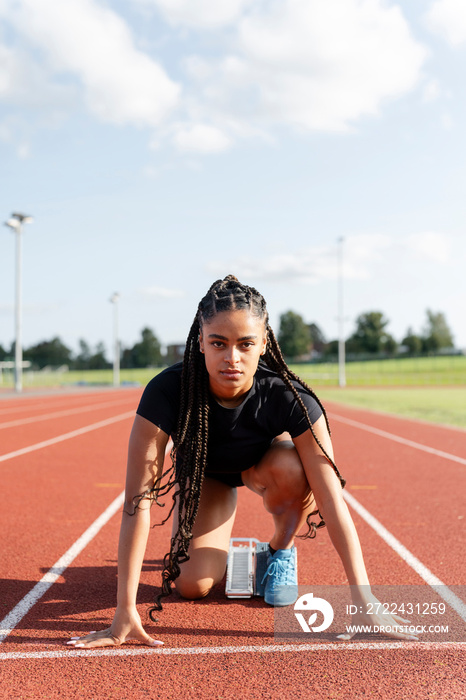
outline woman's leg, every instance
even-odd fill
[[[205,597],[214,585],[221,581],[225,573],[229,547],[229,542],[235,517],[237,497],[236,489],[206,476],[203,485],[199,508],[193,529],[193,536],[189,549],[190,560],[180,565],[181,574],[174,582],[177,590],[184,598],[193,599]],[[175,508],[173,523],[173,528],[177,526],[178,516]]]
[[[316,504],[308,483],[301,461],[289,435],[285,434],[277,437],[271,447],[257,465],[243,472],[241,476],[244,484],[250,489],[262,497],[265,509],[272,514],[276,531],[270,541],[270,546],[275,550],[292,548],[295,537],[305,523],[308,514],[316,509]]]

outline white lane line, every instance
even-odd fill
[[[119,401],[104,402],[97,404],[89,404],[85,406],[38,415],[6,422],[4,423],[0,423],[0,430],[3,429],[14,427],[51,419],[52,418],[56,418],[88,412],[124,403],[128,403],[127,399],[123,399]]]
[[[429,586],[453,608],[464,621],[466,621],[466,604],[456,595],[396,538],[350,494],[344,491],[343,495],[345,499],[350,505],[376,532]]]
[[[345,652],[375,650],[415,650],[430,651],[449,650],[453,649],[464,650],[466,646],[466,642],[395,642],[391,641],[383,642],[349,642],[302,644],[286,644],[239,646],[168,648],[133,647],[105,649],[44,651],[40,652],[14,652],[0,653],[0,661],[31,659],[51,659],[77,657],[119,657],[151,655],[163,656],[227,654],[260,653],[288,653],[330,651]]]
[[[50,439],[0,456],[0,462],[6,461],[15,457],[30,453],[35,451],[64,441],[106,426],[135,416],[135,411],[133,410],[93,424],[84,427],[58,436]]]
[[[101,529],[122,506],[124,499],[124,492],[122,492],[80,537],[70,548],[49,570],[33,588],[6,616],[0,623],[0,645],[4,640],[34,605],[57,580],[76,557],[91,541]]]
[[[124,503],[124,490],[77,540],[61,558],[57,561],[34,587],[7,615],[0,623],[0,645],[14,628],[34,605],[56,581],[77,556],[92,540]],[[170,453],[172,444],[169,439],[165,452],[165,457]],[[106,425],[106,421],[101,422]]]
[[[425,445],[399,436],[395,434],[370,426],[361,422],[350,419],[333,413],[330,413],[331,419],[353,426],[374,434],[391,440],[407,446],[456,462],[460,464],[466,465],[466,459]]]

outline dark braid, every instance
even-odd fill
[[[344,486],[344,482],[334,462],[321,444],[315,433],[306,408],[293,382],[297,382],[311,394],[321,408],[330,432],[328,419],[324,407],[309,386],[289,369],[284,359],[274,334],[268,323],[268,314],[264,298],[256,289],[242,284],[234,276],[230,275],[224,279],[215,281],[201,301],[187,339],[181,379],[180,409],[176,433],[173,437],[172,467],[158,479],[151,492],[151,496],[156,502],[160,495],[165,495],[176,484],[173,495],[173,504],[164,522],[168,521],[178,498],[178,523],[176,532],[172,539],[169,553],[165,555],[162,576],[162,589],[149,613],[153,620],[153,612],[161,609],[161,598],[170,595],[173,583],[180,574],[180,565],[189,559],[188,551],[194,524],[197,515],[207,459],[207,450],[209,431],[209,377],[199,345],[199,337],[204,324],[221,312],[245,309],[262,320],[267,331],[267,345],[263,359],[270,369],[277,373],[292,392],[305,416],[313,436],[328,461]],[[317,509],[308,516],[308,532],[302,537],[315,537],[316,529],[325,525]],[[310,517],[318,513],[322,521],[317,524],[310,521]],[[161,481],[169,473],[168,481],[162,488]],[[144,494],[137,499],[148,496]]]

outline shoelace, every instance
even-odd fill
[[[286,584],[287,580],[286,574],[287,572],[289,560],[284,561],[279,559],[272,559],[262,579],[261,583],[264,583],[268,575],[276,575],[277,583],[283,583],[279,580],[284,576],[285,580],[282,582]]]

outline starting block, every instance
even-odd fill
[[[225,593],[228,598],[249,598],[255,595],[263,596],[265,591],[262,582],[267,566],[268,543],[260,542],[254,538],[231,538],[230,540],[227,564],[226,586]]]

